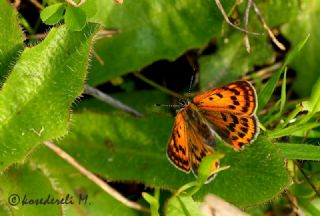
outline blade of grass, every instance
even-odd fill
[[[138,78],[151,86],[152,86],[157,89],[158,89],[163,92],[173,96],[177,98],[184,98],[183,96],[177,93],[162,86],[149,79],[142,75],[138,73],[133,73],[135,77],[136,76]]]
[[[303,110],[303,106],[302,108],[301,104],[298,104],[294,110],[290,113],[285,121],[281,126],[281,128],[283,128],[287,126],[290,122],[291,120],[295,118],[298,114],[299,113]]]
[[[281,68],[274,74],[273,75],[264,86],[261,91],[258,98],[259,108],[258,106],[258,111],[261,111],[268,102],[270,99],[276,87],[276,85],[282,73],[286,67],[299,52],[303,47],[307,41],[310,35],[308,34],[303,41],[299,42],[295,48],[290,52]]]
[[[286,79],[287,71],[287,67],[285,67],[283,79],[281,91],[281,95],[280,110],[280,115],[282,114],[286,101]]]
[[[269,138],[277,138],[285,136],[289,136],[293,134],[292,133],[302,130],[309,130],[320,126],[320,123],[309,123],[305,124],[297,124],[290,126],[286,128],[277,129],[272,131],[269,131],[267,134]]]
[[[320,161],[320,146],[318,146],[307,144],[301,144],[283,143],[276,143],[276,144],[279,148],[283,154],[286,159],[301,160],[315,160]]]
[[[309,106],[310,106],[308,114],[301,120],[301,123],[304,123],[308,121],[313,117],[316,112],[320,111],[320,78],[319,78],[312,88],[312,92],[310,98]]]

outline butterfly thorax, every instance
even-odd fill
[[[201,134],[203,138],[203,142],[208,143],[206,144],[212,145],[213,134],[210,125],[201,113],[201,111],[195,104],[190,101],[186,101],[186,105],[178,111],[183,113],[182,114],[187,123],[187,127],[190,127],[199,134]]]

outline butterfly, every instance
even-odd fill
[[[253,142],[259,134],[258,119],[255,113],[257,108],[257,96],[254,88],[248,81],[238,81],[207,91],[196,96],[191,101],[185,100],[180,102],[179,107],[169,142],[167,148],[167,157],[172,164],[179,169],[187,173],[191,171],[197,177],[198,168],[203,158],[213,153],[217,138],[224,140],[224,142],[232,146],[234,150],[239,150]],[[210,173],[219,168],[219,161],[215,160],[212,165]],[[206,182],[210,182],[215,176],[213,173]]]

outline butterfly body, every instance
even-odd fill
[[[203,93],[195,97],[190,101],[182,101],[180,109],[177,114],[172,134],[169,140],[167,151],[167,155],[171,163],[179,169],[187,173],[191,170],[196,176],[199,165],[204,157],[213,153],[216,139],[218,136],[228,144],[232,145],[235,150],[239,150],[244,146],[252,143],[259,133],[258,120],[255,114],[257,106],[257,96],[254,88],[248,81],[238,81]],[[218,161],[214,161],[211,170],[213,171],[219,167]]]

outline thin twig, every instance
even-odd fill
[[[16,8],[18,8],[20,6],[21,2],[21,0],[16,0],[13,2],[13,6]]]
[[[115,107],[132,114],[138,117],[142,117],[143,115],[143,114],[139,112],[125,104],[115,99],[99,90],[95,88],[88,85],[85,85],[84,89],[84,93],[92,96]]]
[[[270,77],[271,76],[273,71],[278,70],[283,64],[283,62],[278,62],[274,64],[261,69],[257,71],[255,71],[255,75],[261,80],[263,80]],[[250,75],[246,75],[241,78],[244,80],[250,80],[251,78],[251,76]]]
[[[298,168],[299,170],[302,174],[306,180],[312,188],[318,197],[320,198],[320,193],[316,187],[305,172],[304,171],[303,169],[297,161],[294,161],[294,163]]]
[[[124,3],[124,0],[115,0],[113,1],[117,4],[121,4],[120,5]]]
[[[252,0],[247,0],[247,4],[245,12],[244,21],[244,28],[247,32],[248,31],[248,23],[250,11],[250,9],[252,5]],[[246,31],[244,34],[244,42],[247,52],[250,53],[250,43],[249,38],[247,33]]]
[[[113,36],[118,34],[121,33],[121,30],[117,29],[103,29],[103,28],[99,30],[95,36],[95,38],[93,39],[98,40],[105,38],[109,38],[113,37]]]
[[[263,35],[263,33],[250,32],[232,23],[229,19],[220,2],[220,0],[215,0],[217,6],[224,18],[227,23],[233,27],[239,30],[240,31],[250,34],[255,35]]]
[[[160,90],[161,91],[173,96],[177,98],[183,98],[183,96],[177,93],[162,86],[149,79],[142,75],[138,73],[134,73],[134,77],[135,76],[148,84]]]
[[[40,10],[44,9],[44,6],[41,4],[36,0],[29,0],[36,8]]]
[[[41,40],[45,38],[47,35],[46,33],[38,33],[40,34],[27,35],[26,38],[29,39],[37,39]]]
[[[70,164],[71,165],[81,173],[97,185],[114,198],[126,206],[140,211],[146,212],[150,212],[151,211],[138,203],[129,200],[102,180],[95,175],[80,164],[71,156],[65,152],[60,148],[53,143],[45,140],[44,144],[53,151],[60,157]]]
[[[96,59],[99,63],[100,65],[104,65],[104,61],[94,49],[93,48],[92,53]]]
[[[252,0],[252,4],[255,12],[263,26],[263,27],[267,32],[269,35],[269,36],[274,43],[278,48],[282,50],[286,50],[286,47],[279,41],[277,39],[266,23],[262,15],[255,2],[253,1]]]
[[[76,3],[72,0],[66,0],[67,3],[75,7],[79,7],[87,1],[85,0],[80,0],[80,2],[78,4]]]

